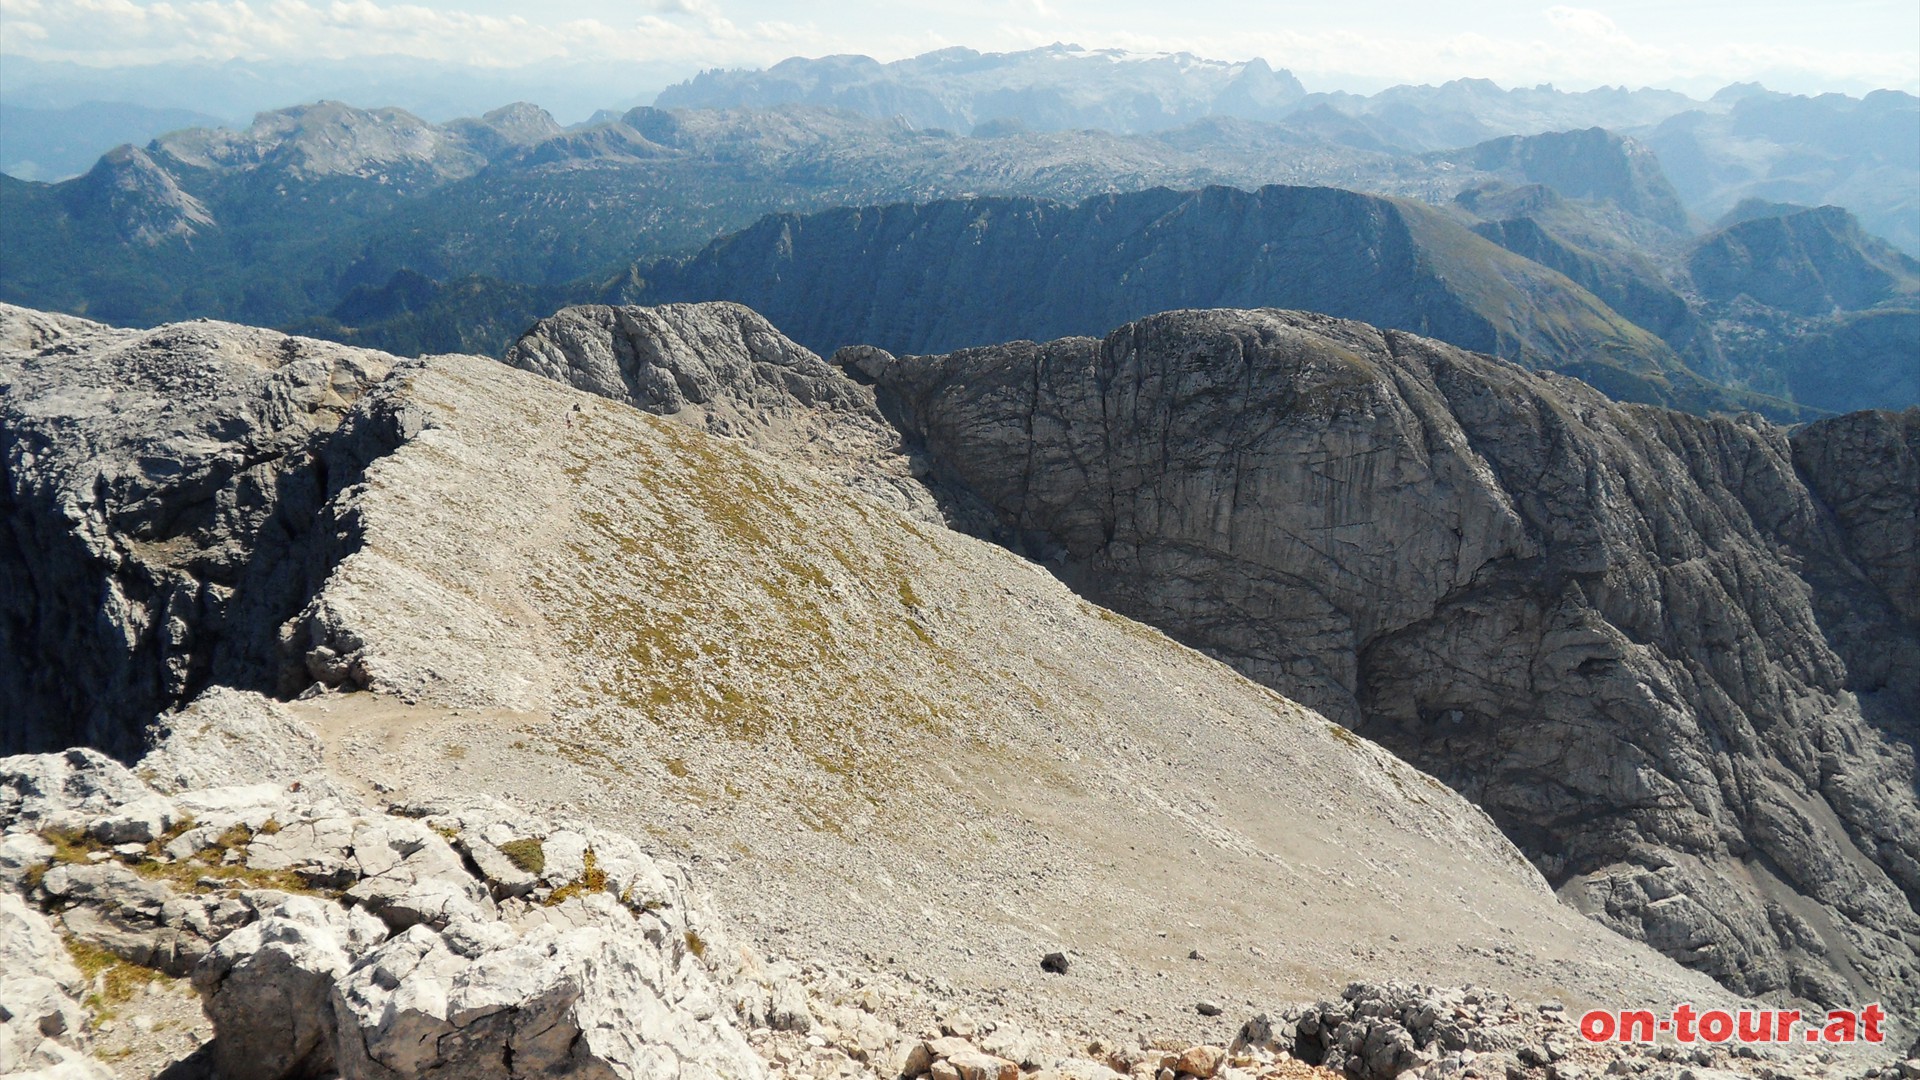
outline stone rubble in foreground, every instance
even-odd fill
[[[730,938],[687,871],[604,829],[538,819],[494,798],[464,797],[374,807],[342,792],[297,751],[278,769],[256,752],[191,746],[176,737],[132,770],[93,750],[0,758],[0,1075],[62,1080],[162,1075],[248,1079],[555,1076],[694,1079],[907,1077],[937,1080],[1284,1080],[1485,1078],[1493,1080],[1812,1078],[1860,1075],[1857,1061],[1781,1060],[1771,1052],[1583,1045],[1559,1004],[1523,1005],[1489,991],[1355,983],[1342,998],[1250,1017],[1227,1047],[1153,1039],[1153,1032],[1043,1033],[969,1017],[895,978],[833,972],[761,956]],[[205,1018],[153,1017],[196,993]],[[1914,1077],[1912,1061],[1865,1074]]]

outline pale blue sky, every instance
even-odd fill
[[[776,3],[759,0],[473,0],[462,3],[400,3],[383,0],[0,0],[0,52],[105,65],[180,59],[335,57],[393,54],[486,65],[615,60],[676,63],[688,73],[704,66],[761,66],[788,56],[858,51],[887,61],[956,43],[995,52],[1067,40],[1085,46],[1193,53],[1233,61],[1257,55],[1299,74],[1311,89],[1356,89],[1473,75],[1516,86],[1550,81],[1564,89],[1652,85],[1704,93],[1732,81],[1758,79],[1777,89],[1809,92],[1887,87],[1920,91],[1920,5],[1911,0],[1856,0],[1833,3],[1675,2],[1671,0],[1392,2],[1385,0],[1262,4],[1207,0],[1108,0],[934,0]]]

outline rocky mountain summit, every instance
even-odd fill
[[[144,151],[127,145],[102,156],[92,169],[74,182],[65,201],[81,227],[103,232],[126,244],[150,247],[171,240],[187,240],[215,222],[203,202],[181,189],[178,183]]]
[[[166,135],[152,142],[150,152],[178,168],[223,175],[261,174],[274,183],[340,176],[374,180],[384,185],[431,184],[469,176],[486,163],[488,151],[556,135],[560,127],[538,109],[522,104],[503,107],[483,117],[442,128],[397,108],[362,110],[333,100],[263,113],[244,131],[200,127]]]

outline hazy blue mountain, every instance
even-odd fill
[[[1723,368],[1702,367],[1726,382],[1793,398],[1807,405],[1836,412],[1920,404],[1920,263],[1864,231],[1854,217],[1838,207],[1801,208],[1775,207],[1766,212],[1753,199],[1742,204],[1752,215],[1696,240],[1685,256],[1686,281],[1697,297],[1697,309],[1721,347]]]
[[[1906,407],[1920,400],[1920,264],[1862,230],[1854,218],[1836,206],[1814,209],[1746,200],[1723,227],[1690,242],[1633,243],[1637,219],[1610,201],[1570,200],[1538,184],[1514,188],[1491,186],[1463,192],[1453,203],[1480,235],[1569,276],[1635,323],[1661,336],[1694,371],[1724,386],[1785,398],[1825,411]]]
[[[1920,310],[1877,310],[1843,313],[1786,339],[1768,360],[1782,373],[1783,390],[1798,400],[1836,413],[1883,407],[1890,402],[1920,402]]]
[[[0,102],[0,171],[25,180],[55,181],[83,173],[110,149],[126,143],[142,144],[157,136],[178,129],[220,125],[221,118],[201,112],[175,108],[154,108],[122,102],[89,101],[63,108],[38,108]]]
[[[1654,124],[1683,111],[1699,107],[1703,104],[1674,91],[1604,87],[1582,92],[1565,92],[1548,85],[1506,89],[1487,79],[1458,79],[1439,85],[1401,85],[1367,96],[1346,93],[1310,94],[1295,107],[1300,110],[1322,105],[1366,122],[1396,144],[1416,150],[1435,150],[1483,142],[1497,137],[1592,128],[1625,129]]]
[[[1865,228],[1912,255],[1920,256],[1920,98],[1897,91],[1877,91],[1858,99],[1836,93],[1810,97],[1771,93],[1748,85],[1723,92],[1710,107],[1678,114],[1640,135],[1657,153],[1670,180],[1693,211],[1709,220],[1719,218],[1747,198],[1807,205],[1834,204],[1854,212]]]
[[[655,102],[661,108],[754,108],[798,104],[834,107],[881,119],[900,118],[917,127],[934,127],[966,133],[981,125],[1014,121],[1037,132],[1092,128],[1122,133],[1163,130],[1211,115],[1272,119],[1306,92],[1290,72],[1274,70],[1258,59],[1243,63],[1204,60],[1184,53],[1143,55],[1057,44],[1023,52],[985,54],[958,46],[887,64],[863,56],[793,57],[764,70],[714,70],[664,90]]]
[[[1743,199],[1713,223],[1712,229],[1718,230],[1746,221],[1760,218],[1784,216],[1811,208],[1802,204],[1787,202],[1776,202],[1750,196]]]
[[[1815,316],[1880,307],[1912,307],[1920,302],[1920,262],[1865,232],[1855,218],[1839,207],[1825,206],[1779,215],[1755,217],[1732,224],[1699,240],[1688,257],[1688,268],[1694,285],[1709,301],[1732,301],[1741,296],[1799,315]]]
[[[1688,230],[1688,214],[1654,154],[1639,142],[1596,127],[1583,130],[1497,138],[1449,155],[1483,172],[1524,183],[1544,185],[1564,197],[1608,202],[1627,212],[1678,233]]]
[[[689,258],[640,265],[607,299],[640,303],[726,299],[750,305],[818,352],[849,344],[870,344],[898,352],[938,352],[1009,339],[1042,339],[1098,332],[1100,327],[1168,309],[1279,307],[1312,310],[1418,332],[1476,350],[1579,375],[1621,397],[1705,408],[1733,406],[1737,400],[1693,374],[1659,338],[1631,323],[1568,278],[1478,237],[1438,210],[1418,203],[1324,188],[1268,187],[1253,193],[1224,188],[1101,196],[1073,205],[1026,198],[964,200],[771,216]]]

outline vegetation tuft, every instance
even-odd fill
[[[545,868],[544,846],[541,840],[536,838],[521,838],[507,841],[499,845],[499,849],[513,865],[524,872],[538,876],[543,873]]]

